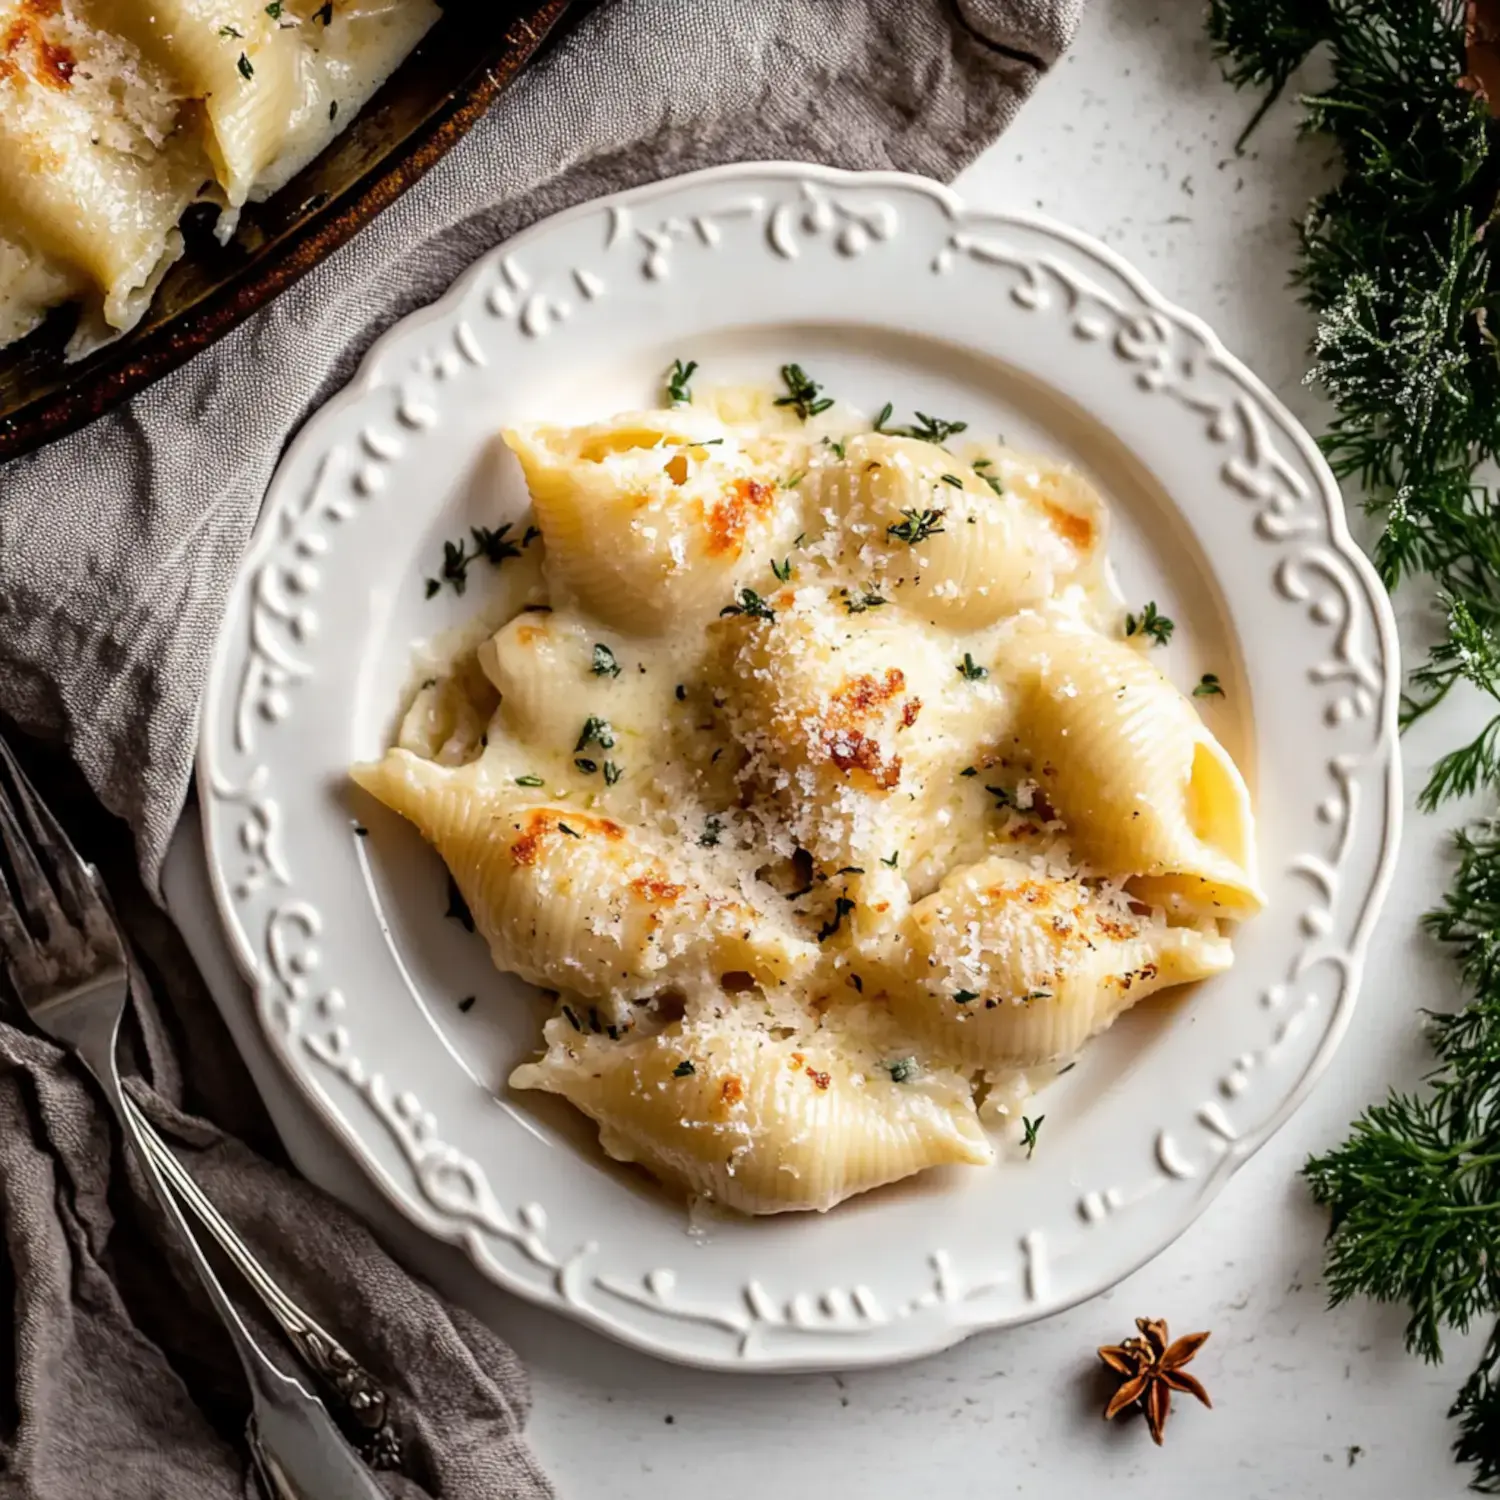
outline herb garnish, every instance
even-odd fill
[[[1200,697],[1225,696],[1224,691],[1217,675],[1210,673],[1205,673],[1193,690],[1193,697]],[[1473,790],[1472,786],[1468,789]]]
[[[598,765],[594,760],[583,757],[575,757],[574,762],[575,767],[585,774],[595,774],[598,770]]]
[[[611,786],[617,784],[623,776],[623,769],[614,762],[606,760],[603,765],[603,773],[605,784]]]
[[[962,1005],[966,1005],[979,998],[979,993],[966,990],[967,989],[961,989],[956,991],[953,997],[955,1003]]]
[[[443,564],[440,577],[426,579],[426,597],[431,598],[438,593],[443,583],[448,583],[460,597],[465,592],[469,566],[482,559],[498,568],[508,559],[522,556],[522,549],[537,535],[534,528],[528,530],[519,543],[509,538],[513,523],[505,523],[496,528],[480,526],[470,527],[470,535],[474,544],[473,553],[469,552],[463,539],[444,542]]]
[[[469,995],[458,1001],[458,1009],[463,1013],[467,1013],[473,1007],[476,1002],[477,997],[474,995]]]
[[[762,619],[772,623],[775,619],[775,612],[755,591],[748,588],[742,588],[739,593],[737,602],[720,610],[720,617],[742,615]]]
[[[522,787],[532,788],[541,787],[544,783],[543,778],[532,774],[527,775],[515,778],[515,784]]]
[[[915,545],[944,530],[942,522],[946,512],[939,509],[903,509],[902,514],[905,520],[887,526],[887,535],[910,545]]]
[[[1028,1160],[1033,1156],[1037,1143],[1039,1130],[1045,1119],[1043,1114],[1034,1120],[1027,1117],[1022,1118],[1023,1135],[1022,1144],[1026,1147]]]
[[[777,580],[783,582],[789,581],[792,571],[792,566],[789,557],[779,562],[773,558],[770,565]]]
[[[591,743],[597,743],[602,750],[614,749],[616,742],[610,725],[607,720],[591,714],[585,721],[578,740],[574,746],[575,753],[583,751]]]
[[[821,385],[810,379],[800,365],[793,363],[781,366],[780,374],[788,393],[775,399],[774,405],[793,407],[803,422],[831,407],[833,403],[832,398],[820,397]]]
[[[697,362],[690,360],[685,365],[681,359],[675,359],[665,378],[666,391],[670,405],[688,405],[692,400],[689,383],[698,366]]]
[[[846,611],[851,614],[859,614],[871,609],[883,606],[887,603],[886,599],[874,591],[872,586],[866,584],[866,592],[852,596],[847,589],[840,589],[839,593],[843,596]]]
[[[569,1005],[565,1003],[561,1007],[561,1012],[575,1031],[582,1033],[583,1027],[575,1013]]]
[[[875,420],[874,431],[885,435],[910,437],[942,446],[950,437],[967,430],[968,424],[963,421],[949,421],[916,411],[916,425],[902,427],[888,425],[893,412],[893,405],[887,401]]]
[[[243,39],[243,33],[239,31],[236,27],[230,24],[224,24],[219,27],[218,34],[221,39],[233,38],[234,39]]]
[[[610,647],[604,644],[594,644],[591,671],[596,676],[618,677],[621,673],[621,668]]]
[[[899,857],[899,850],[894,852],[888,857],[884,857],[880,859],[881,864],[893,869],[897,868]]]
[[[673,1070],[673,1077],[680,1078],[694,1075],[696,1071],[694,1063],[690,1060],[684,1058]]]
[[[993,785],[986,785],[985,790],[996,798],[996,810],[1014,808],[1016,804],[1013,792],[1005,787]]]
[[[820,943],[835,934],[841,927],[844,917],[855,909],[856,901],[839,895],[835,900],[833,917],[822,925],[817,935],[817,939]]]
[[[971,653],[966,651],[963,660],[958,666],[957,670],[967,681],[975,681],[986,678],[989,674],[988,669],[974,662]]]
[[[1147,603],[1141,614],[1127,613],[1125,636],[1132,637],[1139,635],[1146,636],[1158,645],[1167,645],[1175,628],[1175,622],[1159,613],[1155,601]]]
[[[475,923],[467,902],[450,872],[447,877],[447,897],[448,903],[445,918],[456,920],[470,933],[475,932]]]
[[[333,5],[332,0],[327,0],[313,14],[313,19],[320,21],[325,27],[331,24],[333,16]]]
[[[577,839],[582,837],[575,830],[565,823],[559,822],[557,826],[560,832],[567,836]]]
[[[844,460],[846,456],[846,445],[844,440],[834,440],[825,436],[823,441],[833,452],[838,460]]]
[[[887,1062],[881,1065],[889,1074],[894,1083],[905,1083],[915,1076],[917,1069],[916,1059],[912,1057],[906,1057]]]
[[[968,778],[976,777],[978,773],[977,768],[971,765],[962,769],[959,774],[963,777]]]
[[[237,69],[241,76],[247,81],[254,78],[254,68],[246,53],[241,52],[237,62]]]
[[[998,477],[988,471],[993,467],[993,461],[985,456],[972,460],[971,467],[976,473],[991,489],[995,495],[1003,497],[1005,491]]]
[[[719,846],[723,829],[722,819],[716,815],[711,815],[706,819],[704,829],[697,841],[701,847],[714,847]]]
[[[678,703],[686,700],[686,688],[684,684],[677,684],[673,693]]]
[[[957,475],[950,473],[943,473],[940,477],[941,482],[956,488],[963,489],[963,480]]]
[[[282,14],[283,6],[283,0],[270,0],[270,2],[264,6],[264,13],[273,20],[279,20]]]

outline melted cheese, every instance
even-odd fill
[[[443,855],[499,965],[561,995],[541,1058],[516,1070],[512,1085],[558,1092],[598,1122],[605,1150],[689,1191],[750,1213],[818,1208],[933,1165],[991,1160],[978,1106],[1014,1072],[1062,1060],[1145,993],[1221,971],[1233,954],[1215,918],[1256,909],[1250,808],[1237,772],[1184,697],[1120,636],[1122,612],[1106,581],[1104,506],[1077,473],[995,447],[946,448],[878,433],[839,408],[806,425],[752,393],[716,392],[696,404],[574,428],[536,427],[506,433],[531,486],[536,533],[509,567],[516,605],[494,631],[422,681],[387,757],[353,772],[362,786],[415,823]]]

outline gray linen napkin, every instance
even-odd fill
[[[378,332],[435,296],[483,250],[547,213],[618,188],[730,159],[800,158],[859,168],[901,168],[948,179],[997,135],[1069,38],[1084,0],[607,0],[582,16],[430,174],[328,261],[212,349],[84,432],[0,468],[0,713],[68,750],[105,806],[130,825],[141,872],[152,891],[191,779],[198,704],[226,594],[283,443],[308,413],[342,384]],[[237,1495],[243,1482],[242,1396],[229,1350],[87,1090],[53,1050],[0,1020],[0,1178],[6,1237],[0,1280],[17,1328],[9,1370],[0,1354],[0,1472],[3,1492],[35,1500],[92,1493],[131,1498]],[[413,1466],[391,1493],[491,1500],[549,1493],[519,1435],[528,1399],[524,1374],[498,1339],[403,1275],[351,1218],[263,1157],[280,1155],[244,1073],[174,937],[143,895],[131,905],[130,927],[156,961],[160,1009],[139,1007],[137,1063],[152,1086],[139,1094],[205,1186],[305,1304],[395,1389]],[[81,815],[86,842],[110,839],[96,808]]]

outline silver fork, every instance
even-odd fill
[[[192,1233],[142,1129],[145,1122],[123,1091],[116,1064],[117,1033],[129,998],[129,962],[97,871],[81,859],[31,786],[4,741],[0,742],[0,843],[9,865],[9,883],[0,869],[0,955],[14,991],[35,1027],[75,1055],[98,1083],[163,1210],[176,1229],[206,1291],[229,1334],[248,1381],[253,1407],[246,1434],[258,1482],[272,1500],[384,1500],[384,1493],[343,1437],[323,1403],[300,1382],[277,1369],[245,1326]]]

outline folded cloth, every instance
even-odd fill
[[[4,1198],[4,1253],[0,1257],[0,1296],[11,1306],[13,1335],[0,1359],[5,1405],[0,1427],[0,1494],[20,1500],[235,1500],[256,1495],[243,1442],[249,1399],[235,1354],[189,1263],[93,1086],[74,1062],[22,1024],[12,996],[0,984],[0,1191]],[[402,1450],[401,1472],[379,1476],[390,1494],[405,1500],[541,1500],[553,1493],[521,1435],[530,1403],[526,1373],[499,1337],[396,1266],[360,1221],[290,1171],[242,1064],[175,930],[139,884],[129,832],[99,811],[72,767],[27,756],[38,786],[103,871],[132,938],[141,971],[120,1058],[130,1092],[274,1279],[382,1383]],[[231,1271],[224,1280],[264,1349],[293,1371],[283,1336]]]
[[[583,12],[440,165],[325,263],[212,348],[91,427],[0,469],[0,712],[68,750],[105,806],[129,823],[142,876],[152,892],[190,783],[199,701],[221,612],[271,472],[289,432],[348,377],[373,338],[399,316],[433,299],[478,254],[543,215],[621,187],[729,160],[792,158],[951,177],[1000,131],[1072,34],[1083,0],[607,0]],[[0,1175],[8,1243],[0,1280],[14,1307],[13,1395],[0,1419],[0,1466],[10,1494],[41,1500],[95,1492],[116,1497],[236,1495],[243,1480],[243,1399],[228,1350],[86,1087],[53,1050],[0,1021]],[[276,1150],[249,1085],[185,958],[159,970],[160,1013],[141,1007],[142,1097],[231,1219],[364,1363],[395,1386],[413,1458],[405,1493],[492,1499],[548,1493],[519,1435],[527,1401],[524,1375],[495,1337],[406,1278],[345,1214],[231,1137]],[[142,899],[132,926],[145,945],[171,945]],[[96,808],[83,830],[108,841]]]

